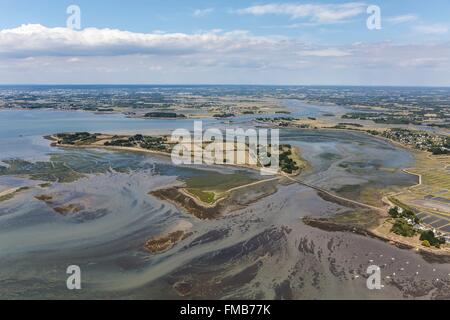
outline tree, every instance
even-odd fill
[[[440,248],[440,245],[445,244],[445,239],[443,238],[437,238],[432,230],[428,230],[421,233],[420,240],[423,241],[428,241],[430,245],[436,247],[436,248]]]
[[[399,216],[399,209],[398,207],[394,207],[389,210],[389,215],[393,218],[398,218]]]
[[[413,237],[416,233],[414,229],[411,225],[409,225],[405,219],[401,218],[400,219],[396,219],[396,220],[391,230],[393,233],[406,237]]]
[[[404,217],[413,220],[411,221],[415,221],[413,222],[417,224],[421,221],[420,220],[413,211],[409,210],[404,210],[403,214],[401,215]]]

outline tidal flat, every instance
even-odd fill
[[[190,184],[194,187],[228,181],[233,187],[237,178],[250,181],[257,178],[251,172],[235,168],[183,167],[172,165],[168,159],[154,155],[100,150],[60,150],[52,148],[37,136],[65,130],[56,130],[47,123],[38,122],[45,130],[32,129],[22,137],[2,138],[2,146],[9,145],[0,170],[0,184],[4,189],[29,187],[12,198],[0,203],[0,297],[6,299],[80,299],[85,298],[110,299],[206,299],[223,298],[304,299],[370,299],[395,298],[450,299],[450,264],[397,247],[377,239],[350,232],[327,231],[305,225],[301,219],[305,217],[325,218],[351,213],[354,209],[323,199],[315,190],[296,184],[277,184],[266,190],[251,188],[251,194],[236,194],[234,200],[238,205],[230,211],[211,219],[198,219],[181,207],[151,195],[152,191]],[[299,147],[309,164],[309,170],[302,174],[302,179],[334,192],[358,199],[365,188],[402,187],[416,184],[418,177],[402,172],[402,168],[409,167],[414,160],[410,153],[387,142],[363,134],[331,131],[283,130],[282,141]],[[76,292],[68,291],[66,287],[68,265],[79,265],[82,271],[83,290]],[[367,268],[371,265],[380,265],[384,289],[371,291],[366,288]],[[149,252],[145,247],[148,242],[171,234],[176,241],[158,252]],[[27,141],[34,153],[30,156],[23,144],[15,151],[16,140]],[[79,210],[60,214],[54,208],[78,206]],[[151,125],[153,119],[144,125],[158,132],[161,128]],[[91,132],[106,131],[95,129],[95,120],[90,121]],[[66,120],[76,132],[83,129]],[[184,238],[179,231],[190,235]]]

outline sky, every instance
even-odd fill
[[[255,84],[278,85],[391,85],[414,86],[450,86],[450,2],[446,0],[379,0],[375,2],[326,0],[290,1],[200,0],[196,1],[174,0],[157,1],[149,0],[0,0],[0,84]]]

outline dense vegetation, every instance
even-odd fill
[[[340,123],[337,125],[342,126],[351,126],[360,128],[364,127],[363,125],[355,123],[350,123],[344,122],[346,123]]]
[[[400,210],[397,206],[389,210],[389,215],[396,220],[395,221],[391,231],[396,234],[406,237],[411,237],[415,236],[417,232],[414,228],[414,225],[420,223],[420,220],[413,211],[408,209],[404,209]]]
[[[390,232],[406,237],[413,237],[418,233],[414,227],[414,225],[420,223],[420,220],[415,214],[412,210],[406,209],[401,210],[397,207],[393,207],[389,211],[390,216],[396,220]],[[422,241],[422,246],[429,247],[433,246],[437,248],[446,243],[445,239],[441,237],[436,237],[433,231],[429,230],[421,232],[420,240]]]
[[[422,242],[424,246],[433,246],[437,248],[440,248],[441,245],[445,244],[445,239],[440,237],[439,238],[435,236],[434,232],[430,230],[423,232],[422,233],[420,237],[420,240],[424,242]]]
[[[391,208],[389,211],[390,216],[396,219],[403,218],[403,219],[407,219],[415,223],[416,224],[420,223],[420,220],[412,210],[406,209],[401,210],[397,207],[393,207],[395,208]]]
[[[170,147],[165,138],[161,137],[144,136],[140,134],[138,134],[128,138],[112,137],[114,138],[110,141],[105,142],[105,146],[131,147],[135,147],[139,146],[144,149],[160,151],[170,151]]]
[[[80,132],[78,133],[67,133],[57,134],[56,137],[61,140],[60,141],[61,144],[73,145],[80,144],[88,144],[96,141],[97,137],[97,135],[95,134],[91,134],[87,132]]]
[[[405,219],[401,218],[400,219],[396,219],[394,224],[391,230],[391,232],[406,237],[412,237],[416,235],[416,232],[412,225],[409,224]]]
[[[220,114],[214,114],[213,117],[216,118],[228,118],[235,117],[235,114],[231,113],[224,113]]]
[[[290,145],[283,145],[281,146],[280,147],[280,153],[279,157],[280,161],[280,167],[283,172],[290,174],[300,169],[297,165],[295,161],[291,158],[292,154],[292,146]]]
[[[185,115],[181,114],[174,113],[170,112],[151,112],[145,114],[145,117],[150,118],[185,118]]]

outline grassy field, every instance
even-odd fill
[[[216,196],[214,192],[203,191],[203,190],[198,189],[194,189],[190,188],[185,190],[190,194],[194,196],[203,202],[208,204],[212,204],[215,202],[216,198]]]
[[[416,167],[408,170],[408,172],[421,175],[422,177],[422,184],[423,185],[411,188],[411,191],[419,194],[434,195],[444,198],[450,199],[450,157],[433,157],[420,154],[417,159],[417,163]]]
[[[230,189],[248,184],[249,184],[258,180],[250,174],[243,171],[237,171],[230,174],[226,174],[214,171],[198,171],[199,175],[192,176],[184,179],[186,192],[194,196],[201,201],[207,204],[212,204],[219,199]]]
[[[229,174],[226,174],[214,171],[203,171],[204,174],[201,174],[184,179],[184,181],[186,184],[186,188],[190,188],[208,190],[220,192],[226,191],[232,188],[251,183],[257,181],[251,175],[245,172],[240,172],[240,171]]]
[[[407,209],[413,209],[425,223],[432,227],[442,231],[448,233],[450,221],[450,157],[446,156],[431,156],[425,153],[417,153],[417,157],[416,166],[407,170],[407,172],[421,176],[421,184],[407,189],[390,196],[389,199],[394,204]]]

